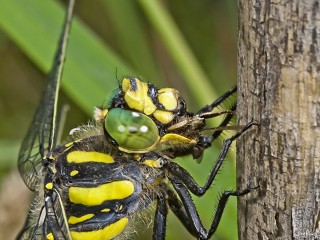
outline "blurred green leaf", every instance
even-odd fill
[[[121,76],[123,75],[134,74],[115,54],[88,28],[82,22],[75,18],[73,22],[65,67],[63,77],[62,85],[72,99],[80,105],[86,112],[91,113],[94,105],[100,104],[107,92],[117,87],[116,72]],[[12,1],[0,0],[0,26],[10,37],[28,56],[42,71],[48,72],[52,63],[53,56],[56,48],[64,15],[64,9],[54,1],[32,0],[34,1],[14,0]]]
[[[120,0],[115,1],[103,0],[102,2],[105,9],[108,14],[113,25],[114,37],[119,46],[119,50],[123,56],[126,56],[134,67],[148,79],[156,83],[160,83],[159,79],[162,79],[161,73],[156,66],[155,60],[152,54],[152,48],[145,22],[143,22],[143,18],[139,11],[139,7],[134,1]]]
[[[0,139],[0,150],[1,154],[0,163],[0,169],[6,169],[14,167],[18,166],[17,165],[16,161],[18,154],[18,153],[20,146],[21,143],[17,141],[14,141],[6,139]]]

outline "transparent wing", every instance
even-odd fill
[[[71,21],[74,3],[74,0],[70,0],[68,6],[66,16],[54,62],[54,63],[48,78],[48,82],[41,100],[40,104],[37,109],[27,134],[22,144],[19,154],[18,165],[20,173],[26,185],[33,191],[35,190],[35,186],[38,185],[40,169],[42,165],[42,160],[46,155],[55,145],[56,120],[57,104],[57,99],[60,83],[63,68]]]
[[[37,219],[33,214],[33,210],[31,209],[28,214],[28,217],[24,226],[24,227],[19,234],[16,239],[19,240],[31,240],[44,239],[42,238],[43,234],[43,226],[38,224],[40,220],[41,219],[45,219],[46,213],[44,205],[39,212],[39,215]]]
[[[55,240],[56,239],[70,240],[72,239],[70,233],[69,227],[67,222],[67,218],[61,197],[58,191],[54,189],[51,196],[49,196],[45,199],[46,209],[46,216],[43,228],[44,230],[44,236],[42,237],[45,237],[49,234],[53,235]]]
[[[51,194],[44,199],[44,204],[39,212],[38,216],[34,216],[34,210],[30,210],[26,223],[24,227],[16,239],[23,240],[36,240],[49,239],[70,240],[71,238],[69,228],[67,223],[67,219],[64,207],[62,203],[61,197],[58,191],[54,189]],[[51,238],[47,236],[53,236]]]

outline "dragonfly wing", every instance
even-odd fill
[[[57,106],[58,93],[61,79],[69,33],[71,22],[74,3],[74,0],[70,0],[69,3],[65,20],[60,39],[58,48],[55,56],[54,63],[48,78],[48,82],[41,100],[40,104],[37,109],[27,134],[22,144],[19,154],[18,165],[20,173],[24,181],[28,188],[34,191],[40,179],[39,173],[41,173],[42,161],[48,152],[55,146],[55,142]]]

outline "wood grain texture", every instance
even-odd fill
[[[244,189],[250,180],[253,185],[260,185],[260,190],[239,199],[238,207],[239,213],[239,239],[320,239],[320,60],[319,48],[320,40],[320,2],[316,0],[263,0],[259,1],[249,0],[239,0],[238,72],[238,118],[240,124],[244,124],[254,118],[260,125],[242,136],[238,143],[237,176],[238,188]]]

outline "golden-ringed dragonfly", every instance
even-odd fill
[[[18,163],[21,175],[26,185],[37,194],[34,200],[24,227],[19,234],[18,239],[74,239],[72,240],[126,238],[125,231],[136,215],[156,202],[153,231],[153,239],[158,240],[165,239],[167,214],[170,209],[191,234],[198,239],[209,239],[217,228],[227,201],[230,196],[242,196],[254,189],[250,187],[241,191],[226,191],[221,194],[215,215],[208,230],[204,228],[191,197],[190,193],[200,197],[209,189],[226,156],[232,142],[255,123],[250,123],[243,127],[234,135],[225,141],[217,160],[211,170],[204,186],[200,186],[188,172],[174,161],[179,156],[193,155],[195,159],[200,158],[202,154],[221,133],[231,120],[235,110],[235,105],[229,109],[218,113],[213,111],[224,101],[236,92],[236,88],[231,89],[211,104],[204,107],[195,113],[188,112],[184,100],[176,89],[168,88],[157,89],[152,83],[146,83],[135,77],[125,77],[119,83],[119,87],[111,93],[102,107],[94,108],[94,123],[74,129],[71,133],[71,140],[64,144],[57,146],[56,140],[57,124],[57,100],[71,22],[74,0],[70,0],[53,67],[49,76],[47,85],[41,101],[20,151]],[[206,120],[222,114],[226,116],[213,134],[205,135]]]

